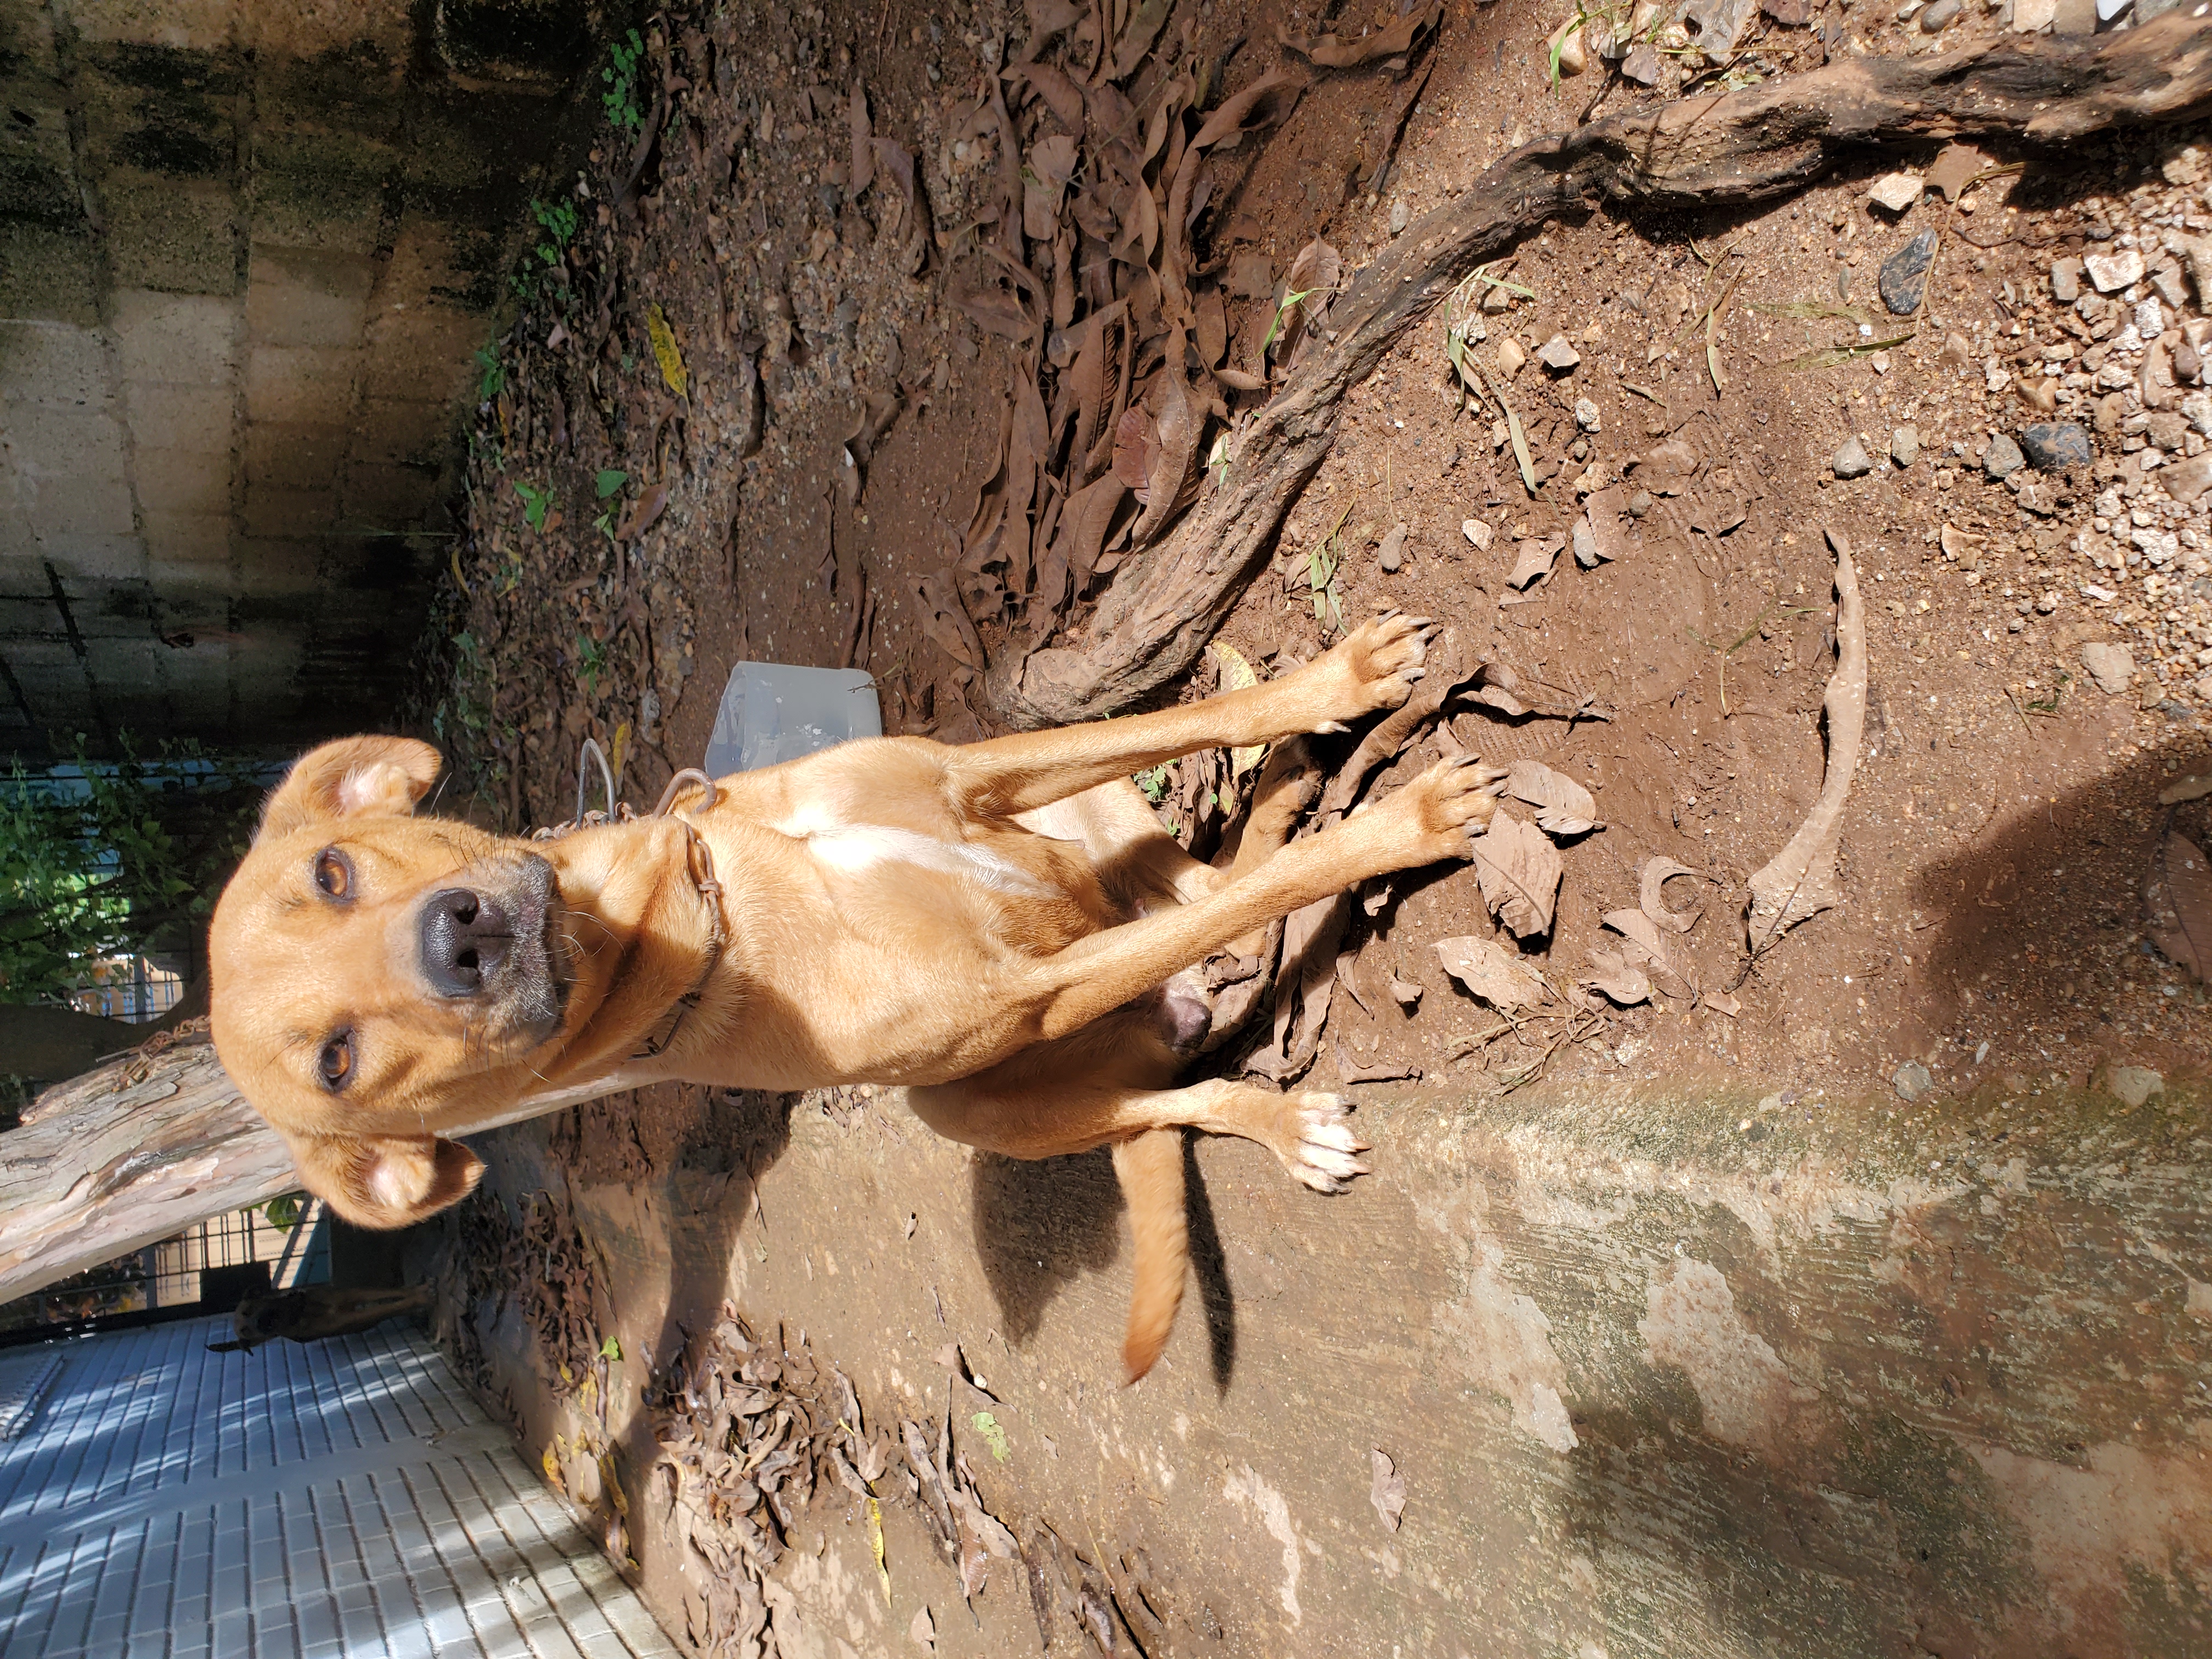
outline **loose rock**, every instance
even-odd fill
[[[1620,73],[1625,78],[1639,86],[1649,88],[1656,85],[1662,72],[1662,61],[1655,46],[1646,42],[1640,43],[1631,50],[1620,65]]]
[[[2098,291],[2108,294],[2124,289],[2142,280],[2145,268],[2140,251],[2130,249],[2110,253],[2087,254],[2082,261],[2085,271]]]
[[[1919,1061],[1914,1060],[1903,1063],[1893,1074],[1893,1084],[1897,1094],[1908,1102],[1917,1101],[1934,1088],[1934,1080],[1928,1068]]]
[[[1577,398],[1574,409],[1575,418],[1578,428],[1583,431],[1595,433],[1601,429],[1601,416],[1598,405],[1589,398]]]
[[[2106,643],[2088,643],[2082,647],[2083,664],[2100,689],[2109,696],[2123,696],[2129,690],[2134,674],[2134,664],[2131,652],[2127,647]]]
[[[1917,460],[1920,451],[1920,441],[1916,426],[1906,424],[1898,427],[1893,432],[1890,447],[1891,457],[1895,465],[1901,469],[1909,468]]]
[[[1389,217],[1389,234],[1394,237],[1403,232],[1409,221],[1409,208],[1404,198],[1401,198],[1392,202]]]
[[[2025,465],[2025,458],[2019,445],[2007,434],[1999,434],[1993,437],[1984,457],[1983,465],[1986,476],[1992,480],[2003,480]]]
[[[1492,538],[1492,529],[1487,523],[1479,519],[1469,519],[1462,521],[1462,532],[1468,542],[1479,550],[1487,550]]]
[[[1500,341],[1498,349],[1498,360],[1501,372],[1510,377],[1515,374],[1526,361],[1527,354],[1518,342],[1508,335]]]
[[[1961,9],[1960,0],[1936,0],[1936,3],[1928,7],[1920,15],[1919,27],[1923,33],[1932,35],[1939,33],[1956,19]]]
[[[2039,471],[2060,471],[2090,465],[2094,459],[2094,450],[2088,431],[2076,422],[2038,423],[2023,428],[2018,442],[2027,461]]]
[[[1871,471],[1873,464],[1859,438],[1852,436],[1835,453],[1831,463],[1835,475],[1839,480],[1861,477]]]
[[[2071,305],[2078,301],[2084,263],[2081,258],[2068,257],[2054,260],[2051,270],[2051,279],[2054,300],[2062,304]]]
[[[1626,507],[1626,510],[1631,519],[1642,520],[1650,513],[1654,504],[1653,498],[1648,491],[1640,489],[1629,498]]]
[[[1559,374],[1570,372],[1581,362],[1580,356],[1563,334],[1556,334],[1537,351],[1538,360],[1548,369]]]
[[[1918,202],[1923,191],[1923,180],[1919,174],[1899,171],[1878,179],[1869,188],[1869,200],[1893,213],[1901,214]]]
[[[1402,566],[1404,547],[1410,526],[1401,522],[1394,526],[1382,543],[1378,553],[1378,565],[1384,573],[1396,573]]]
[[[2164,1093],[2164,1082],[2161,1073],[2150,1068],[2135,1066],[2118,1065],[2108,1067],[2105,1078],[2106,1087],[2124,1104],[2131,1109],[2142,1107],[2153,1095]]]
[[[2175,501],[2193,505],[2212,485],[2212,451],[2203,455],[2174,463],[2161,470],[2159,476],[2167,492]]]
[[[1937,239],[1934,229],[1923,229],[1884,263],[1879,273],[1878,288],[1885,304],[1893,315],[1908,316],[1918,308],[1923,296],[1927,274],[1936,252]]]

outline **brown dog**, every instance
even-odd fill
[[[303,757],[271,797],[252,848],[216,908],[211,937],[212,1035],[230,1076],[291,1145],[306,1186],[360,1225],[404,1226],[465,1196],[483,1166],[452,1137],[609,1091],[667,1079],[779,1091],[859,1082],[906,1085],[913,1110],[950,1139],[1024,1159],[1111,1146],[1135,1234],[1135,1282],[1123,1354],[1132,1381],[1150,1368],[1172,1326],[1187,1267],[1180,1129],[1242,1135],[1269,1147],[1299,1180],[1328,1192],[1364,1170],[1339,1097],[1216,1080],[1173,1086],[1206,1022],[1203,1006],[1161,988],[1179,970],[1291,911],[1372,876],[1467,855],[1494,807],[1480,768],[1449,761],[1322,833],[1285,844],[1309,786],[1285,747],[1269,761],[1231,868],[1198,864],[1165,832],[1129,779],[1133,772],[1203,748],[1275,744],[1402,704],[1422,671],[1425,622],[1388,616],[1367,623],[1322,658],[1267,684],[1158,713],[948,748],[915,737],[858,741],[712,785],[684,811],[533,842],[410,815],[440,765],[424,744],[373,737],[330,743]]]

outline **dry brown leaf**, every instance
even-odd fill
[[[1734,1018],[1741,1013],[1741,1006],[1739,1000],[1729,994],[1716,991],[1706,991],[1701,994],[1699,1000],[1701,1005]]]
[[[626,543],[644,533],[659,517],[666,507],[670,494],[668,487],[665,483],[654,485],[635,501],[616,526],[615,539]]]
[[[1404,1008],[1410,1011],[1418,1006],[1424,994],[1425,988],[1417,983],[1406,981],[1394,975],[1389,982],[1389,989],[1394,999]]]
[[[1030,146],[1024,172],[1024,233],[1033,240],[1049,242],[1056,234],[1064,193],[1078,164],[1078,142],[1073,137],[1055,133]]]
[[[1406,1488],[1403,1478],[1397,1474],[1392,1459],[1378,1449],[1370,1449],[1371,1480],[1370,1502],[1387,1528],[1394,1533],[1399,1530],[1406,1502]]]
[[[848,103],[848,124],[850,137],[850,162],[849,189],[855,198],[866,191],[872,181],[874,160],[870,116],[862,82],[856,78],[853,85]]]
[[[1204,407],[1193,397],[1183,374],[1185,337],[1180,327],[1171,332],[1166,368],[1160,380],[1160,400],[1146,489],[1140,495],[1146,508],[1130,532],[1131,545],[1141,550],[1163,531],[1170,516],[1185,502],[1184,489],[1197,471],[1200,441],[1206,419]]]
[[[2154,854],[2144,891],[2146,921],[2153,943],[2179,966],[2203,981],[2212,965],[2212,872],[2203,848],[2179,830],[2169,829]]]
[[[1114,434],[1113,471],[1115,477],[1134,492],[1140,505],[1149,503],[1151,476],[1159,447],[1156,422],[1149,410],[1139,404],[1133,404],[1122,413]]]
[[[1969,182],[1990,166],[1989,159],[1971,145],[1954,142],[1946,146],[1923,175],[1925,188],[1940,191],[1948,201],[1956,201]]]
[[[1071,133],[1080,134],[1084,130],[1085,104],[1083,89],[1060,69],[1040,63],[1032,62],[1012,66],[1005,73],[1010,78],[1025,79],[1050,112]]]
[[[1692,1000],[1696,993],[1691,981],[1673,964],[1656,923],[1640,909],[1623,909],[1604,915],[1601,925],[1622,934],[1627,942],[1620,954],[1629,965],[1644,971],[1664,994],[1682,1000]]]
[[[1518,936],[1526,939],[1546,933],[1551,926],[1564,865],[1557,850],[1538,829],[1500,811],[1494,816],[1487,831],[1472,842],[1478,880],[1487,905]]]
[[[2212,795],[2212,773],[2184,775],[2161,790],[2157,799],[2160,805],[2170,805],[2183,804]]]
[[[1687,933],[1702,914],[1701,908],[1679,913],[1666,907],[1662,889],[1667,879],[1680,876],[1705,880],[1704,874],[1662,854],[1649,858],[1642,867],[1639,881],[1639,904],[1643,912],[1658,925],[1679,933]]]
[[[975,628],[961,602],[951,572],[932,574],[918,580],[917,589],[923,608],[923,625],[925,633],[957,663],[980,672],[985,667],[984,653]]]
[[[1436,941],[1435,948],[1441,965],[1471,993],[1502,1012],[1536,1005],[1548,999],[1549,991],[1541,977],[1516,955],[1492,940],[1477,936],[1462,936]]]
[[[1362,38],[1346,40],[1334,34],[1310,37],[1293,33],[1278,25],[1278,40],[1285,47],[1310,59],[1319,68],[1346,68],[1409,54],[1421,36],[1437,28],[1444,10],[1440,0],[1432,0],[1432,3],[1395,21],[1389,27]]]
[[[1578,985],[1600,991],[1618,1005],[1628,1006],[1650,1000],[1651,986],[1644,973],[1616,953],[1591,951],[1589,959],[1594,972],[1577,981]]]
[[[1563,837],[1583,835],[1597,828],[1594,799],[1585,787],[1538,760],[1525,758],[1514,762],[1505,781],[1505,793],[1539,809],[1535,821],[1548,835]]]
[[[1539,580],[1549,576],[1563,544],[1556,537],[1522,541],[1516,565],[1507,579],[1510,586],[1525,590]]]

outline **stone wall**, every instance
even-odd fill
[[[568,93],[593,46],[580,0],[418,5],[383,0],[0,0],[0,744],[27,758],[68,749],[80,731],[95,752],[171,734],[276,750],[384,716],[420,625],[429,574],[444,561],[459,407],[474,390],[473,352],[490,336],[508,248],[553,161]]]

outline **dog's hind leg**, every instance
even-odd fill
[[[1018,1158],[1039,1158],[1109,1145],[1129,1215],[1133,1241],[1133,1287],[1122,1348],[1127,1379],[1133,1382],[1152,1368],[1172,1329],[1189,1267],[1181,1130],[1186,1127],[1252,1139],[1269,1148],[1299,1180],[1324,1192],[1335,1192],[1367,1169],[1356,1155],[1366,1149],[1345,1121],[1343,1097],[1320,1092],[1284,1094],[1241,1083],[1212,1079],[1178,1088],[1136,1088],[1098,1075],[1114,1069],[1098,1035],[1125,1022],[1106,1021],[1061,1042],[1042,1044],[969,1079],[908,1091],[909,1105],[927,1126],[950,1139]]]
[[[1344,729],[1346,723],[1404,703],[1423,672],[1426,620],[1391,615],[1369,621],[1321,658],[1273,681],[1157,712],[991,739],[945,751],[945,782],[962,809],[983,816],[1013,817],[1200,749],[1257,745],[1304,733]]]

